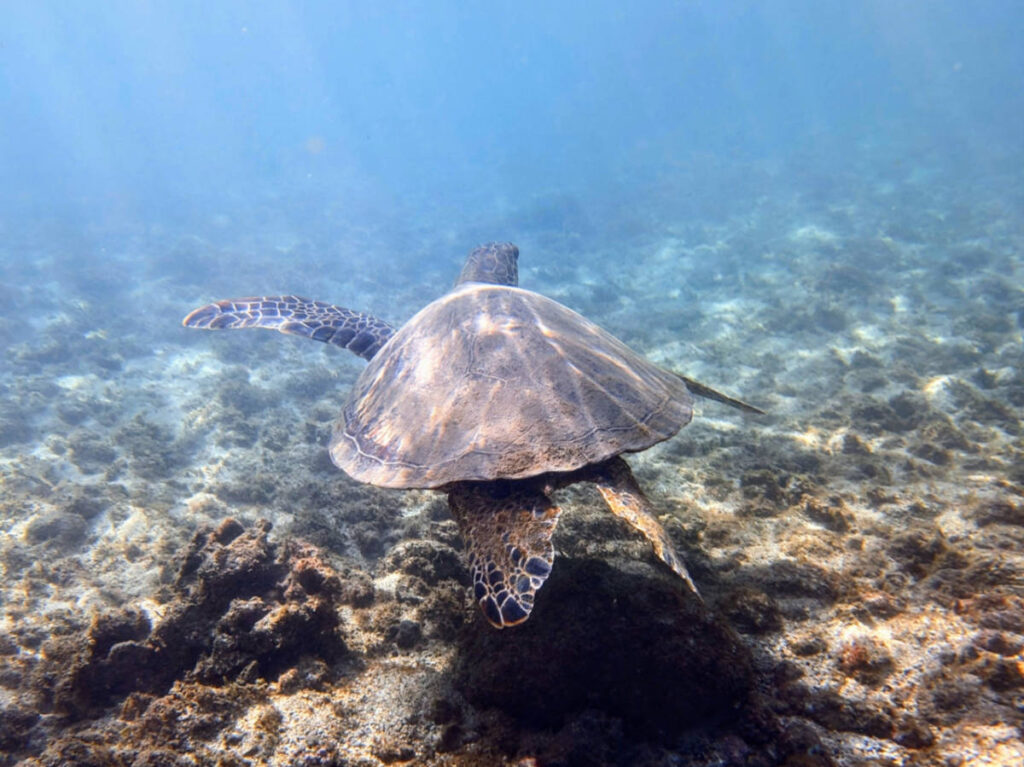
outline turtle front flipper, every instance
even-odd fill
[[[596,485],[613,513],[623,519],[646,536],[658,557],[683,579],[699,598],[699,593],[682,560],[676,553],[666,532],[653,513],[653,507],[640,488],[627,463],[620,457],[615,457],[593,467],[591,479]]]
[[[550,573],[555,554],[552,538],[560,511],[545,494],[533,488],[516,483],[496,482],[460,482],[449,487],[449,503],[467,547],[475,597],[486,619],[497,628],[512,626],[526,621],[534,605],[535,595]]]
[[[185,327],[212,329],[268,328],[342,347],[368,360],[374,356],[395,331],[390,324],[374,316],[319,301],[314,301],[296,296],[267,296],[223,300],[199,308],[191,312],[182,322]]]

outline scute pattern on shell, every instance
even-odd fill
[[[524,478],[542,473],[571,471],[625,452],[640,451],[670,437],[691,420],[693,398],[681,378],[654,365],[590,321],[547,297],[514,287],[468,283],[425,307],[391,338],[365,369],[346,402],[330,448],[333,462],[355,479],[381,486],[403,488],[437,488],[456,481]]]

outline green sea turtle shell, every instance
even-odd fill
[[[459,481],[518,479],[548,472],[571,471],[621,453],[643,450],[672,436],[692,419],[693,398],[681,378],[651,363],[593,323],[549,298],[515,287],[466,282],[420,311],[383,346],[359,377],[345,404],[330,447],[333,462],[355,479],[378,486],[398,488],[435,488]]]

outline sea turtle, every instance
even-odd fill
[[[488,621],[499,629],[526,621],[554,560],[552,537],[560,511],[549,497],[554,490],[579,481],[594,482],[612,511],[648,537],[656,554],[696,592],[696,588],[621,454],[643,450],[674,435],[691,420],[694,393],[752,412],[761,411],[648,361],[592,322],[551,299],[518,287],[518,248],[510,243],[490,243],[472,250],[453,289],[424,308],[399,329],[371,315],[295,296],[252,297],[216,302],[192,311],[182,322],[188,327],[213,329],[263,327],[344,347],[369,361],[345,402],[329,448],[333,463],[355,479],[381,487],[438,489],[445,493],[466,545],[476,599]]]

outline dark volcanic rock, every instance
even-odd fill
[[[133,469],[139,476],[149,479],[164,479],[172,476],[187,464],[185,456],[185,446],[177,442],[173,433],[168,429],[142,416],[138,415],[115,433],[115,441],[125,451]]]
[[[769,469],[758,469],[744,473],[740,480],[744,495],[748,498],[762,498],[773,503],[781,503],[784,499],[783,489],[784,479]]]
[[[103,471],[117,459],[117,452],[110,443],[87,432],[81,431],[76,431],[69,436],[68,441],[71,451],[71,461],[84,473],[95,473]]]
[[[894,669],[894,662],[888,650],[878,643],[868,638],[860,638],[850,641],[841,647],[837,661],[839,669],[844,675],[855,678],[862,683],[868,685],[876,685],[886,678]]]
[[[0,447],[29,441],[36,435],[30,423],[25,414],[12,407],[4,407],[0,412]]]
[[[856,698],[848,698],[831,689],[813,689],[800,682],[787,686],[781,699],[781,705],[793,706],[790,713],[803,715],[829,730],[843,732],[851,732],[878,738],[892,738],[896,728],[891,712],[873,706],[867,702]]]
[[[806,501],[804,505],[804,512],[811,520],[836,533],[844,533],[850,529],[850,515],[844,511],[841,501],[824,503],[812,498]]]
[[[450,579],[468,583],[468,575],[467,570],[458,552],[451,547],[437,541],[423,539],[402,541],[392,548],[385,557],[382,566],[387,571],[396,571],[420,578],[429,585],[435,585],[441,580]]]
[[[596,710],[621,718],[628,730],[654,737],[674,734],[735,710],[744,703],[751,688],[753,675],[750,655],[727,626],[717,620],[678,580],[652,570],[649,574],[623,570],[598,560],[561,559],[546,585],[529,622],[517,628],[503,631],[481,631],[477,625],[464,633],[453,682],[471,702],[499,709],[531,726],[557,727],[577,711]]]
[[[58,713],[80,716],[100,707],[116,697],[153,684],[155,649],[144,642],[150,630],[150,623],[142,613],[128,609],[122,611],[96,615],[83,640],[77,636],[49,642],[44,648],[47,660],[41,679],[52,678],[54,682],[52,693],[53,707]]]
[[[25,740],[40,718],[38,713],[16,705],[11,705],[0,708],[0,751],[13,751],[24,747]]]
[[[764,590],[769,594],[776,597],[793,597],[810,599],[825,602],[832,602],[839,593],[835,575],[813,564],[788,560],[778,560],[765,567],[763,575],[757,578],[763,583]],[[756,573],[760,568],[752,568]]]
[[[263,522],[248,530],[230,518],[217,528],[197,533],[183,559],[173,599],[164,607],[162,619],[153,629],[144,614],[131,609],[98,615],[84,636],[76,634],[51,640],[45,648],[46,660],[36,676],[36,684],[56,712],[77,718],[92,714],[130,693],[163,694],[175,680],[189,679],[219,686],[237,677],[243,681],[274,680],[309,655],[332,663],[346,653],[336,608],[345,593],[340,577],[307,546],[296,542],[279,548],[268,541],[269,523]]]
[[[889,553],[900,566],[914,576],[920,578],[926,575],[935,561],[946,551],[946,545],[940,532],[936,532],[931,535],[919,530],[905,533],[897,537],[889,547]]]
[[[782,626],[781,617],[776,602],[761,590],[749,587],[740,587],[727,595],[718,606],[736,628],[743,633],[760,634],[779,630]]]
[[[979,526],[994,524],[1006,524],[1024,526],[1024,503],[1018,503],[1008,500],[998,500],[993,502],[985,504],[976,510],[972,515]]]
[[[35,516],[26,526],[25,535],[27,540],[32,543],[54,542],[63,545],[73,545],[82,541],[87,531],[87,525],[84,519],[76,514],[54,511],[46,511]]]

